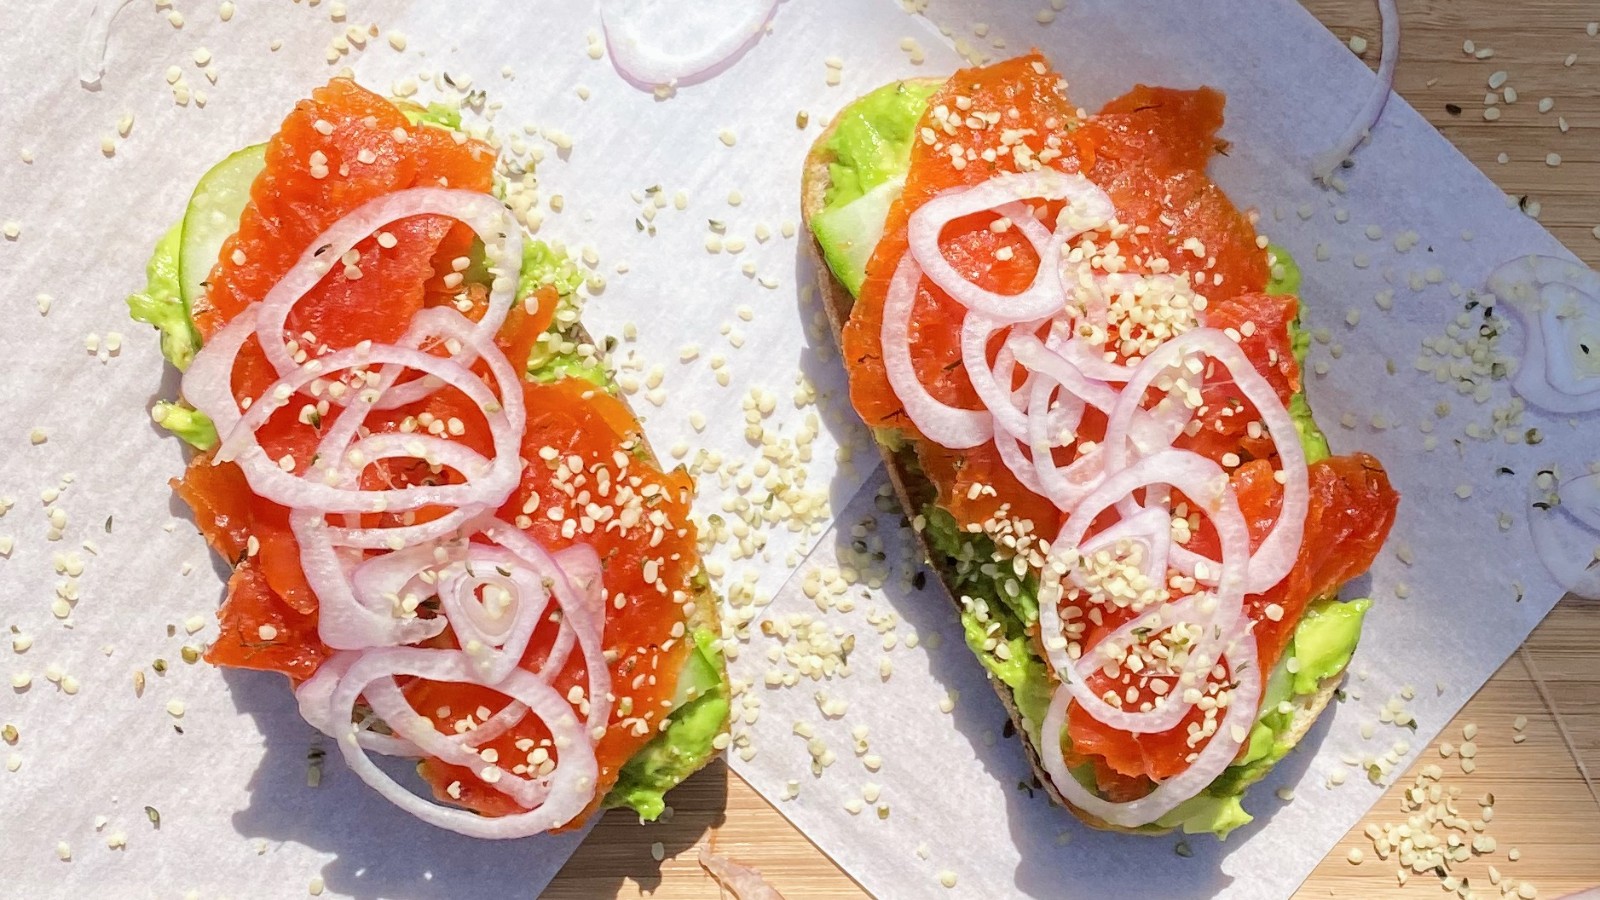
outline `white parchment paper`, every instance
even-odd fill
[[[182,28],[141,1],[117,17],[101,90],[79,87],[75,60],[88,1],[9,8],[1,35],[0,223],[17,223],[17,238],[0,238],[2,496],[16,499],[0,526],[16,547],[0,560],[0,624],[33,638],[25,653],[0,648],[1,671],[32,675],[28,689],[0,688],[0,716],[21,734],[1,751],[18,769],[0,772],[0,867],[19,896],[297,896],[319,877],[329,894],[369,897],[532,896],[560,866],[577,837],[485,844],[437,831],[396,812],[331,759],[316,790],[304,786],[312,739],[281,678],[181,663],[180,647],[209,637],[222,577],[164,482],[182,469],[179,446],[148,423],[148,403],[174,391],[150,333],[128,321],[120,298],[140,285],[148,247],[179,214],[195,180],[216,158],[267,135],[293,102],[346,64],[375,89],[426,70],[488,91],[502,133],[530,124],[555,138],[539,171],[546,197],[563,196],[538,236],[594,248],[607,285],[585,315],[593,332],[615,334],[636,323],[640,358],[664,367],[662,406],[633,397],[659,450],[682,443],[750,460],[741,397],[756,385],[781,399],[765,427],[792,439],[810,412],[787,401],[803,373],[824,398],[806,484],[843,508],[873,468],[810,294],[802,241],[781,236],[784,221],[798,222],[798,167],[808,145],[838,106],[892,77],[950,72],[959,62],[928,22],[889,2],[785,2],[761,42],[719,76],[661,102],[586,53],[599,21],[588,4],[367,2],[297,4],[242,1],[226,24],[211,2],[180,3]],[[1030,5],[936,4],[929,14],[976,42],[970,25],[985,21],[990,53],[1045,47],[1090,107],[1139,80],[1227,89],[1233,153],[1214,169],[1236,200],[1262,209],[1264,228],[1304,263],[1309,323],[1336,334],[1343,357],[1309,389],[1337,450],[1364,448],[1384,458],[1405,496],[1395,539],[1415,551],[1414,566],[1385,553],[1370,581],[1378,603],[1358,659],[1364,700],[1339,708],[1251,800],[1261,822],[1220,846],[1196,839],[1194,859],[1177,859],[1165,843],[1082,834],[1070,818],[1015,788],[1026,773],[1017,746],[994,735],[1003,720],[942,596],[910,589],[906,564],[870,604],[943,643],[893,651],[894,676],[876,677],[876,628],[864,623],[857,674],[825,689],[851,701],[831,740],[842,759],[815,781],[792,721],[818,719],[813,687],[756,692],[766,710],[755,726],[758,754],[735,765],[770,798],[800,779],[801,797],[779,806],[867,887],[882,896],[950,895],[934,875],[955,871],[958,896],[1103,896],[1110,885],[1138,895],[1285,895],[1377,795],[1358,775],[1336,792],[1321,786],[1341,753],[1362,748],[1356,725],[1405,682],[1418,686],[1419,748],[1555,602],[1521,524],[1524,483],[1492,472],[1586,458],[1577,428],[1529,416],[1547,435],[1537,448],[1443,441],[1428,455],[1416,427],[1443,395],[1410,368],[1421,337],[1439,332],[1459,305],[1447,282],[1470,285],[1515,251],[1562,252],[1407,107],[1394,104],[1339,197],[1311,188],[1305,167],[1360,103],[1371,76],[1294,4],[1267,0],[1174,4],[1085,0],[1042,29]],[[758,558],[725,562],[777,597],[767,615],[817,608],[787,579],[828,518],[801,530],[775,529]],[[660,211],[654,236],[636,229],[642,193],[651,186],[687,193],[688,209]],[[1361,229],[1417,230],[1431,251],[1397,255]],[[867,774],[847,746],[850,726],[867,724],[884,769]],[[845,813],[842,801],[877,781],[892,815]],[[710,219],[747,243],[740,255],[706,252]],[[76,561],[85,563],[68,621],[51,604]],[[120,351],[103,362],[85,349],[86,335],[125,334]],[[759,639],[743,651],[736,673],[759,682],[765,650]],[[1436,265],[1446,277],[1418,293],[1404,287],[1411,272]],[[700,510],[717,513],[729,492],[705,475]],[[173,104],[168,67],[207,101]],[[1457,401],[1441,435],[1487,413]],[[1362,423],[1381,412],[1395,428],[1337,427],[1346,410]],[[1392,314],[1372,309],[1373,294],[1399,283]],[[334,41],[372,23],[378,32],[341,52]],[[52,508],[68,514],[61,541],[46,540]],[[726,355],[731,387],[717,385],[711,354]],[[927,57],[919,67],[899,46],[915,36]],[[936,709],[948,690],[961,692],[952,719]],[[1271,799],[1278,784],[1300,785],[1293,804]],[[1359,327],[1343,326],[1348,306],[1364,308]],[[133,697],[133,670],[146,672],[144,698]],[[1464,479],[1478,484],[1468,502],[1453,493]],[[829,564],[831,535],[808,565]],[[1494,518],[1502,509],[1518,521],[1503,533]],[[835,463],[839,445],[853,447],[853,463]],[[215,84],[194,61],[204,47]],[[844,521],[870,508],[870,489]]]

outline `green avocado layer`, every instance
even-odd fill
[[[200,346],[201,340],[181,296],[179,285],[179,258],[181,227],[180,223],[170,228],[157,243],[146,266],[147,285],[143,291],[130,295],[127,299],[131,319],[154,326],[159,331],[162,354],[181,371],[185,370]]]
[[[885,182],[905,176],[917,126],[927,106],[928,99],[939,87],[935,83],[896,82],[877,89],[856,100],[841,113],[827,147],[834,157],[830,165],[830,184],[825,196],[829,208],[847,205]]]
[[[720,751],[714,744],[727,723],[731,699],[717,634],[698,628],[693,633],[694,646],[680,674],[669,725],[623,765],[617,781],[604,800],[604,807],[630,807],[646,820],[655,820],[665,809],[664,793],[704,766]],[[519,302],[545,287],[554,287],[559,299],[553,323],[537,342],[524,366],[528,378],[546,383],[565,377],[582,378],[613,394],[619,390],[602,354],[578,338],[583,274],[561,245],[525,239],[517,293]],[[179,271],[184,221],[170,228],[157,243],[147,266],[147,287],[127,298],[131,319],[154,326],[160,332],[163,357],[185,371],[202,343],[191,317],[187,298],[183,296]],[[214,446],[219,438],[211,420],[182,402],[157,401],[151,418],[202,452]],[[460,127],[459,110],[439,103],[423,108],[401,103],[402,109],[412,121],[454,130]],[[474,247],[467,278],[487,285],[491,281],[480,243]],[[700,581],[695,602],[717,603],[707,583]],[[253,178],[253,172],[238,173],[238,177]]]
[[[655,820],[665,809],[664,794],[705,765],[718,751],[714,744],[729,716],[732,693],[722,674],[724,670],[719,636],[709,631],[695,630],[694,635],[695,647],[679,679],[677,702],[667,729],[634,755],[620,770],[618,780],[605,799],[606,807],[632,807],[644,820]],[[704,598],[708,603],[716,600],[707,593]]]
[[[828,267],[853,294],[859,290],[866,265],[881,235],[888,211],[901,192],[918,121],[936,84],[899,82],[881,87],[854,102],[842,112],[825,147],[831,158],[825,209],[811,219],[811,227],[820,237]]]
[[[893,83],[864,97],[841,112],[840,125],[827,146],[834,154],[825,208],[810,223],[831,270],[854,296],[859,290],[867,260],[881,235],[888,208],[898,196],[909,162],[909,144],[897,145],[892,136],[913,134],[933,89],[910,90]],[[986,536],[961,530],[952,516],[935,503],[928,503],[919,519],[931,550],[943,557],[954,582],[948,586],[961,601],[965,641],[991,676],[1009,688],[1031,741],[1040,745],[1040,727],[1055,687],[1029,633],[1037,622],[1037,578],[1032,572],[1019,577],[1009,562],[997,562],[997,548]],[[1242,807],[1243,792],[1295,746],[1289,734],[1297,701],[1318,693],[1320,682],[1341,672],[1353,653],[1370,600],[1341,601],[1323,597],[1311,605],[1264,690],[1260,714],[1244,755],[1203,792],[1156,823],[1156,828],[1180,828],[1187,833],[1214,833],[1220,838],[1253,819]],[[1288,405],[1309,462],[1328,457],[1329,449],[1302,391]],[[1300,271],[1286,251],[1275,246],[1269,249],[1269,294],[1295,294],[1300,284]],[[1291,324],[1292,347],[1303,367],[1309,339],[1296,321]],[[903,436],[892,430],[876,429],[877,439],[893,450],[903,444]]]

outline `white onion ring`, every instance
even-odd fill
[[[654,0],[599,0],[599,14],[609,50],[616,69],[629,80],[646,87],[687,85],[710,76],[757,41],[777,7],[777,0],[735,0],[711,4]],[[687,49],[665,45],[676,40],[690,45]]]
[[[1042,762],[1053,783],[1067,801],[1078,808],[1109,823],[1130,829],[1153,823],[1193,797],[1197,796],[1230,766],[1254,727],[1261,696],[1259,666],[1253,637],[1236,632],[1230,636],[1232,646],[1225,655],[1236,684],[1231,693],[1227,714],[1194,762],[1184,772],[1158,784],[1151,793],[1129,802],[1110,802],[1083,787],[1066,767],[1060,736],[1065,725],[1068,704],[1073,698],[1065,691],[1057,690],[1041,726]],[[1243,741],[1234,732],[1243,731]]]
[[[1139,544],[1143,549],[1144,559],[1143,574],[1155,584],[1165,583],[1167,563],[1172,544],[1170,513],[1158,507],[1150,507],[1121,520],[1093,537],[1081,542],[1078,551],[1083,556],[1093,555],[1102,549],[1114,548],[1118,544],[1125,541]]]
[[[698,860],[701,866],[718,884],[725,891],[732,895],[733,900],[784,900],[783,896],[763,877],[760,871],[741,864],[713,852],[703,843],[698,850]]]
[[[485,762],[475,747],[458,738],[474,733],[476,729],[457,735],[448,735],[439,731],[430,719],[415,710],[393,677],[374,679],[361,689],[361,697],[378,717],[396,733],[396,740],[403,742],[408,751],[400,755],[410,757],[427,756],[477,772],[485,768]],[[551,780],[547,777],[520,777],[496,765],[495,788],[513,799],[522,807],[531,809],[543,803],[548,795]],[[525,703],[515,699],[506,707],[515,706],[519,709],[518,721],[524,720],[532,709]],[[367,750],[371,732],[357,732],[356,747]],[[537,679],[541,683],[548,687],[547,679]]]
[[[1067,650],[1065,627],[1058,608],[1063,595],[1060,578],[1067,573],[1059,562],[1069,551],[1080,552],[1088,529],[1100,512],[1113,506],[1119,498],[1149,484],[1166,484],[1178,489],[1208,512],[1218,535],[1223,557],[1213,597],[1215,608],[1194,623],[1206,631],[1189,651],[1199,671],[1205,671],[1213,664],[1222,634],[1213,633],[1213,626],[1224,634],[1230,632],[1243,611],[1245,566],[1248,555],[1248,529],[1235,499],[1226,488],[1226,474],[1214,463],[1194,454],[1170,450],[1145,458],[1110,476],[1069,514],[1049,553],[1050,561],[1041,572],[1038,603],[1041,644],[1065,691],[1098,721],[1132,734],[1158,733],[1173,729],[1193,705],[1174,695],[1159,699],[1149,712],[1130,712],[1111,705],[1090,689]]]
[[[253,404],[221,439],[214,458],[220,462],[237,461],[256,493],[285,507],[320,508],[330,512],[373,513],[413,510],[428,506],[453,506],[474,503],[499,504],[513,491],[520,475],[520,438],[523,416],[519,378],[504,357],[486,359],[502,390],[498,398],[470,370],[452,360],[397,346],[375,345],[363,352],[359,347],[325,356],[326,370],[312,372],[301,370],[278,381],[263,400]],[[464,471],[469,480],[459,485],[420,486],[376,491],[349,490],[287,472],[263,450],[253,436],[274,411],[287,405],[298,391],[328,372],[367,366],[372,363],[392,363],[436,376],[474,401],[488,421],[496,455],[488,472]],[[318,460],[335,467],[345,463],[342,455],[331,457],[319,454]],[[409,435],[416,442],[437,447],[427,436]],[[363,401],[358,404],[363,413],[377,404]],[[288,399],[276,400],[273,392],[288,393]]]
[[[558,567],[554,572],[557,580],[555,595],[560,604],[564,623],[576,636],[589,682],[588,696],[590,711],[586,718],[591,729],[599,728],[607,722],[613,703],[610,671],[602,644],[602,635],[605,624],[603,604],[599,603],[599,592],[592,589],[580,595],[568,586],[566,576]],[[487,519],[484,524],[484,535],[524,559],[536,559],[546,551],[518,529],[495,519]],[[592,556],[595,567],[598,572],[598,559]]]
[[[1043,464],[1037,464],[1025,454],[1017,438],[1003,432],[997,432],[993,438],[1002,461],[1023,486],[1032,493],[1048,497],[1047,489],[1040,479],[1040,469]]]
[[[974,313],[966,315],[962,324],[960,345],[964,364],[976,392],[993,418],[993,427],[996,433],[1005,432],[1017,438],[1027,433],[1027,421],[1024,412],[1016,404],[1011,379],[1014,369],[1014,357],[1004,345],[1000,351],[1004,359],[998,357],[992,369],[988,361],[988,346],[992,336],[1007,328],[1004,324]]]
[[[323,643],[335,649],[348,650],[421,643],[442,633],[447,624],[445,618],[407,619],[398,617],[389,606],[375,607],[353,592],[348,571],[360,561],[359,552],[339,548],[331,541],[321,513],[307,510],[295,510],[290,513],[290,525],[301,551],[301,566],[306,579],[319,601],[318,633]]]
[[[947,405],[935,399],[921,383],[913,366],[910,354],[909,329],[913,307],[922,273],[913,257],[908,253],[898,265],[885,298],[881,336],[886,374],[907,415],[921,433],[929,439],[952,449],[966,449],[978,446],[989,440],[993,433],[990,414],[982,410],[967,410]]]
[[[1200,327],[1171,340],[1146,357],[1124,389],[1118,405],[1109,415],[1104,446],[1110,469],[1122,465],[1129,437],[1141,453],[1137,435],[1130,434],[1130,426],[1144,393],[1161,374],[1174,368],[1186,355],[1199,351],[1225,367],[1246,399],[1255,407],[1273,440],[1285,478],[1282,506],[1273,528],[1251,554],[1247,593],[1259,594],[1278,584],[1292,569],[1298,556],[1310,499],[1305,454],[1291,415],[1278,399],[1275,392],[1234,341],[1221,331]],[[1181,570],[1192,573],[1198,556],[1182,550],[1175,554]]]
[[[1394,86],[1395,72],[1400,55],[1400,18],[1396,0],[1377,0],[1380,17],[1381,41],[1379,66],[1376,84],[1358,112],[1338,141],[1331,149],[1312,161],[1313,178],[1327,186],[1331,183],[1333,175],[1368,137],[1380,119]]]
[[[494,688],[518,702],[545,722],[557,747],[556,765],[544,782],[542,804],[528,812],[502,817],[486,817],[461,809],[432,804],[392,779],[370,760],[353,723],[337,734],[337,743],[346,762],[355,773],[387,799],[426,822],[472,837],[502,839],[529,836],[566,824],[584,810],[594,795],[598,769],[591,738],[564,698],[535,674],[516,668]],[[479,683],[464,655],[456,652],[394,647],[367,650],[349,668],[330,695],[329,707],[351,716],[364,690],[375,682],[402,674],[447,683]],[[440,750],[448,750],[449,740],[437,745],[419,728],[416,719],[403,716],[390,726],[400,735],[415,743],[419,738]],[[512,780],[522,780],[495,764],[485,764],[481,769],[494,771],[492,785],[514,797]]]
[[[1055,463],[1053,451],[1060,443],[1055,439],[1060,430],[1050,428],[1048,402],[1052,395],[1062,396],[1061,403],[1076,413],[1073,428],[1080,422],[1086,404],[1081,393],[1074,393],[1072,389],[1078,386],[1067,373],[1070,367],[1057,371],[1051,371],[1042,366],[1035,367],[1036,380],[1030,395],[1027,438],[1033,466],[1032,479],[1042,487],[1038,492],[1062,509],[1071,509],[1099,484],[1105,474],[1099,450],[1081,454],[1064,468]]]
[[[131,0],[96,0],[85,24],[85,29],[79,52],[79,78],[84,87],[96,88],[100,85],[109,44],[110,34],[114,19]]]
[[[1075,234],[1105,225],[1115,213],[1108,196],[1088,179],[1047,168],[1027,173],[999,175],[975,187],[947,190],[918,208],[908,219],[909,252],[932,282],[968,309],[1004,325],[1050,318],[1062,309],[1062,295],[1059,271],[1064,230]],[[1039,232],[1023,229],[1039,256],[1039,266],[1033,283],[1019,295],[1000,295],[978,287],[951,266],[938,244],[944,226],[953,220],[979,212],[1009,207],[1018,199],[1068,200],[1059,221],[1068,224],[1057,230],[1053,240],[1041,241]]]
[[[1600,411],[1600,378],[1595,371],[1582,372],[1572,351],[1574,343],[1600,342],[1600,275],[1578,262],[1547,256],[1526,256],[1502,265],[1492,272],[1487,283],[1491,291],[1512,310],[1524,327],[1525,338],[1520,361],[1512,382],[1514,390],[1530,404],[1554,413],[1573,414]],[[1592,331],[1581,337],[1574,333],[1579,321],[1586,322]]]
[[[1600,599],[1600,475],[1591,474],[1556,482],[1550,490],[1542,489],[1535,481],[1530,490],[1529,528],[1536,553],[1546,569],[1560,587],[1571,594],[1590,599]]]
[[[259,330],[263,351],[281,377],[302,368],[289,353],[282,336],[292,308],[321,281],[328,269],[355,245],[394,221],[424,215],[447,216],[470,226],[484,244],[495,277],[484,316],[473,328],[475,343],[494,338],[514,302],[522,253],[522,233],[504,206],[490,194],[443,188],[418,187],[393,192],[370,200],[335,223],[308,246],[296,264],[273,286],[259,306]],[[409,389],[395,392],[387,401],[394,407],[412,402],[432,391]],[[455,361],[469,366],[475,356],[468,354]]]

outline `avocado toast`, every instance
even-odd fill
[[[392,102],[337,78],[298,104],[269,142],[234,153],[201,178],[184,217],[155,248],[146,291],[129,298],[132,316],[161,330],[163,354],[184,373],[181,400],[156,404],[152,416],[199,451],[175,486],[210,544],[233,568],[209,662],[288,675],[305,719],[332,738],[354,772],[383,795],[425,821],[476,837],[507,838],[575,827],[601,807],[629,806],[649,820],[663,813],[663,793],[711,760],[726,729],[730,693],[718,644],[717,601],[701,569],[688,507],[694,485],[685,472],[662,469],[579,319],[583,278],[561,248],[525,238],[506,197],[516,189],[490,146],[463,133],[455,110]],[[417,796],[374,766],[371,753],[413,758],[436,803]]]
[[[1371,601],[1337,601],[1337,586],[1365,570],[1389,530],[1397,497],[1370,456],[1331,457],[1298,383],[1306,337],[1298,330],[1297,273],[1204,176],[1205,160],[1220,148],[1221,98],[1213,92],[1138,88],[1091,118],[1067,104],[1063,84],[1037,54],[939,80],[923,79],[886,85],[847,106],[813,145],[802,179],[802,208],[814,241],[825,307],[850,373],[852,401],[878,438],[891,478],[932,565],[956,602],[968,640],[1017,729],[1036,774],[1053,798],[1096,826],[1139,832],[1227,833],[1251,820],[1241,803],[1244,791],[1299,742],[1335,693]],[[1183,591],[1100,609],[1074,598],[1091,593],[1070,569],[1095,540],[1086,522],[1066,547],[1055,538],[1073,519],[1039,482],[1092,455],[1108,409],[1135,420],[1161,407],[1140,396],[1126,403],[1107,390],[1166,344],[1200,340],[1213,328],[1227,335],[1275,390],[1240,397],[1221,394],[1180,410],[1198,429],[1165,437],[1166,454],[1189,454],[1165,469],[1212,465],[1232,479],[1226,497],[1259,525],[1276,515],[1285,456],[1296,457],[1309,485],[1301,545],[1277,582],[1253,581],[1234,621],[1204,611],[1192,618],[1242,631],[1204,658],[1230,677],[1184,682],[1178,661],[1161,656],[1155,678],[1126,670],[1151,661],[1143,649],[1090,674],[1100,691],[1116,686],[1101,714],[1132,729],[1113,728],[1066,701],[1061,660],[1094,653],[1098,641],[1148,648],[1179,630],[1159,613],[1183,604]],[[966,334],[974,318],[1001,316],[1036,293],[1049,245],[1034,236],[1058,229],[1079,199],[1110,202],[1117,220],[1071,231],[1059,264],[1116,301],[1118,279],[1143,274],[1138,298],[1157,275],[1182,282],[1165,288],[1166,305],[1122,337],[1145,344],[1062,365],[1027,339],[1050,334],[1048,304],[1013,318],[1013,331]],[[1081,445],[1069,440],[1000,447],[1034,422],[1005,409],[1041,379],[1020,373],[1031,362],[1056,374],[1041,422],[1066,406],[1065,380],[1079,379]],[[1160,733],[1148,723],[1168,706],[1156,692],[1187,685],[1201,689],[1181,722]],[[1250,722],[1228,721],[1216,742],[1196,707],[1214,708],[1252,692]],[[918,255],[918,215],[939,204],[953,208],[920,229],[924,253],[932,245],[966,283],[927,283],[937,261]],[[1101,544],[1118,563],[1125,551],[1146,554],[1165,538]],[[1227,742],[1228,756],[1206,761],[1215,774],[1196,784],[1202,746]],[[1056,494],[1080,501],[1098,485],[1092,470],[1081,485],[1057,485]],[[1276,430],[1235,411],[1275,405]],[[1063,612],[1092,619],[1096,642],[1061,621]],[[1066,724],[1057,748],[1040,741],[1046,720]],[[1069,639],[1051,647],[1042,635],[1041,614]],[[1197,311],[1174,328],[1158,317],[1174,309]],[[979,385],[987,371],[1002,387],[986,403]],[[1114,250],[1085,244],[1084,235],[1110,236]],[[1229,378],[1207,378],[1205,391],[1227,391]],[[1178,654],[1203,656],[1201,634]],[[967,200],[1000,184],[999,198]],[[1101,384],[1081,374],[1110,368]],[[1270,541],[1251,529],[1257,554]]]

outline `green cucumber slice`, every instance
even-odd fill
[[[195,299],[204,294],[206,281],[219,258],[223,244],[238,228],[241,215],[250,198],[251,184],[265,166],[265,144],[259,144],[236,152],[210,169],[201,179],[192,194],[183,218],[179,258],[179,287],[186,313],[190,310]]]
[[[864,279],[866,266],[882,236],[889,209],[902,191],[905,179],[903,175],[883,182],[860,197],[842,206],[826,210],[812,217],[811,226],[823,250],[828,266],[853,296],[857,294]]]

